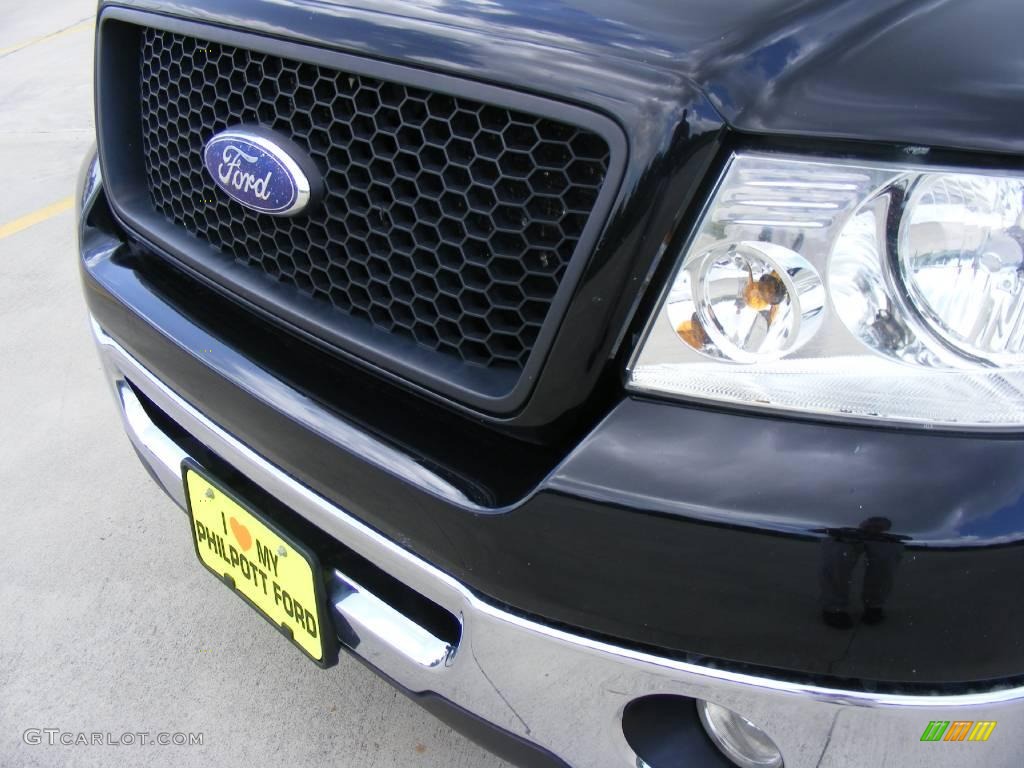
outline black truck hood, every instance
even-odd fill
[[[696,85],[730,126],[751,133],[841,138],[1011,153],[1024,150],[1024,48],[1019,37],[1024,25],[1024,3],[1016,0],[621,0],[138,0],[129,4],[258,29],[494,79],[518,80],[521,87],[540,87],[559,69],[578,75],[581,90],[632,93],[636,99],[665,97],[650,80]]]
[[[811,135],[1017,152],[1024,146],[1024,46],[1019,35],[1024,27],[1024,4],[1018,0],[771,0],[762,3],[745,0],[497,0],[481,3],[459,0],[432,5],[445,10],[451,23],[509,28],[525,38],[558,38],[571,47],[600,50],[606,56],[656,63],[683,75],[699,86],[730,125],[748,132]]]
[[[1024,50],[1019,33],[1024,27],[1024,4],[1017,0],[796,1],[748,2],[744,0],[646,0],[642,3],[622,3],[615,0],[587,0],[594,15],[612,19],[633,7],[632,18],[621,19],[650,44],[646,52],[638,41],[637,54],[663,56],[702,89],[729,124],[743,131],[883,140],[1005,152],[1019,151],[1024,145],[1021,117],[1024,106]]]
[[[408,3],[402,0],[393,9],[444,17],[446,23],[478,27],[484,30],[506,29],[510,35],[526,40],[557,40],[566,47],[664,66],[696,83],[730,125],[743,131],[878,140],[1009,152],[1024,148],[1024,49],[1020,35],[1024,25],[1024,4],[1018,0],[771,0],[753,3],[749,0],[499,0]]]

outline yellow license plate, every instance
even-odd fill
[[[188,461],[182,466],[196,552],[201,562],[251,604],[316,662],[326,666],[330,644],[325,637],[330,631],[323,620],[320,570],[315,557],[268,522],[261,520],[231,494],[204,476]]]

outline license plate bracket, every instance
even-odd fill
[[[314,553],[274,521],[257,511],[257,506],[246,501],[191,458],[182,462],[182,474],[194,548],[200,562],[284,635],[312,661],[322,667],[330,666],[338,659],[335,635],[326,607],[323,572]]]

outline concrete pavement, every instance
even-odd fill
[[[466,767],[481,768],[504,765],[423,712],[347,656],[331,671],[319,671],[199,565],[193,551],[185,517],[159,492],[138,463],[123,435],[91,344],[78,280],[71,211],[67,207],[77,166],[92,140],[91,68],[93,0],[56,0],[46,3],[0,0],[0,295],[0,608],[5,619],[0,625],[0,766],[245,766],[283,760],[289,765]],[[25,744],[25,730],[46,728],[72,733],[202,733],[202,746],[72,745]]]

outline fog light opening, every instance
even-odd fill
[[[696,704],[700,720],[707,734],[721,752],[740,768],[783,768],[783,759],[781,753],[770,737],[754,724],[731,710],[708,701],[698,700]]]

